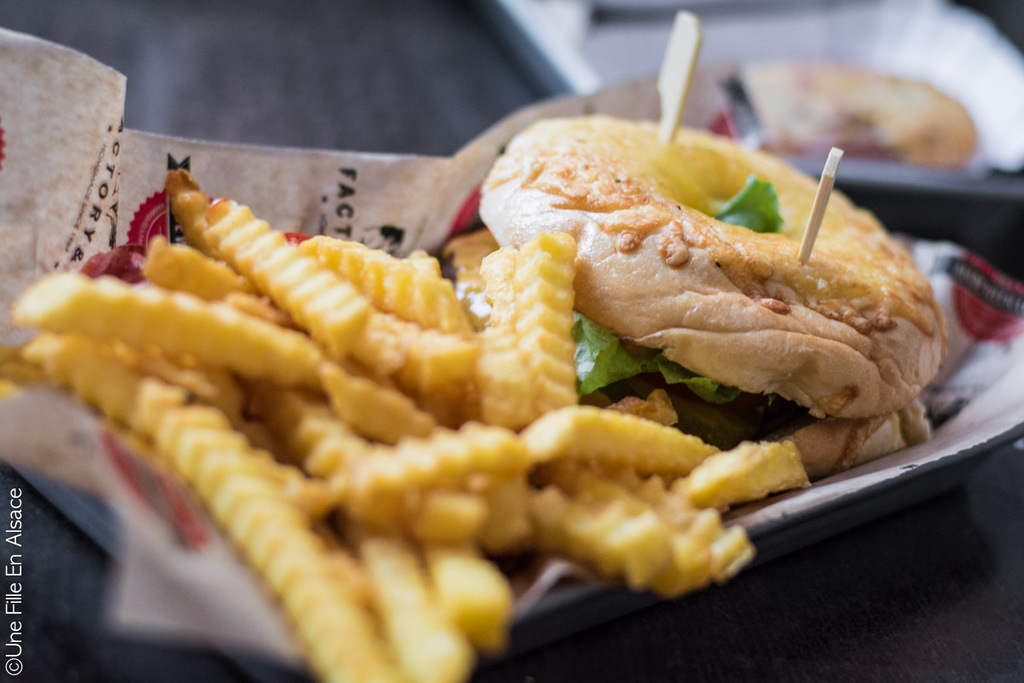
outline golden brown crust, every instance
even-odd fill
[[[886,75],[847,65],[819,63],[770,62],[746,65],[742,72],[743,82],[765,133],[765,149],[784,155],[802,155],[827,152],[829,146],[838,146],[855,155],[890,159],[902,162],[940,168],[958,168],[966,164],[974,155],[977,144],[975,128],[969,114],[960,103],[925,82]]]
[[[576,282],[577,310],[619,334],[664,350],[667,356],[694,371],[749,392],[775,392],[810,408],[813,414],[862,417],[889,413],[909,403],[935,374],[945,350],[945,325],[927,280],[916,269],[908,253],[885,233],[874,217],[834,192],[809,264],[802,266],[797,257],[799,239],[817,184],[769,155],[744,151],[730,141],[683,128],[669,146],[658,143],[655,125],[605,117],[547,120],[514,138],[486,179],[480,215],[501,244],[521,244],[540,231],[570,232],[579,244]],[[782,234],[760,234],[710,218],[745,184],[749,173],[774,183],[785,223]]]
[[[856,419],[830,418],[815,421],[789,434],[785,438],[794,442],[800,454],[809,478],[814,480],[844,471],[852,467],[878,458],[926,440],[930,434],[930,427],[925,417],[923,407],[916,401],[898,412],[876,417]]]

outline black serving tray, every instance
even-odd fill
[[[765,563],[948,491],[962,483],[970,472],[997,450],[1024,440],[1023,421],[979,443],[929,462],[926,448],[921,463],[894,461],[890,467],[898,469],[898,475],[870,485],[861,487],[795,513],[750,524],[744,521],[753,514],[765,511],[814,489],[791,493],[735,511],[729,515],[729,523],[745,525],[757,552],[753,566]],[[576,583],[559,587],[540,599],[519,617],[513,625],[509,647],[502,657],[512,657],[650,606],[662,599],[652,593],[631,591],[623,588],[587,583]],[[104,502],[30,471],[19,470],[20,474],[71,521],[108,553],[115,554],[117,545],[116,519]],[[241,653],[224,650],[224,654],[230,658],[255,681],[266,683],[300,683],[307,680],[304,673]],[[851,470],[843,477],[856,479],[860,470],[885,471],[884,459]],[[831,477],[813,486],[830,486]]]

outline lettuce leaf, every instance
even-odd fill
[[[579,394],[585,395],[617,382],[648,373],[659,373],[668,384],[683,384],[695,394],[709,403],[724,403],[734,400],[740,393],[738,388],[726,386],[692,372],[665,357],[663,353],[656,349],[628,350],[616,334],[576,312],[573,334],[576,345],[575,355]],[[727,202],[716,216],[717,220],[744,227],[759,233],[772,233],[781,231],[783,220],[778,211],[778,197],[771,182],[759,180],[751,173],[744,188]]]
[[[713,403],[725,403],[734,399],[741,393],[737,388],[725,386],[713,380],[696,374],[665,357],[661,350],[647,349],[637,352],[626,348],[619,337],[609,330],[576,312],[573,335],[576,345],[576,360],[579,395],[585,395],[618,381],[646,373],[658,373],[670,384],[683,384],[695,394],[706,401]]]
[[[778,197],[772,183],[757,179],[752,173],[748,178],[745,187],[725,204],[715,217],[719,221],[747,228],[759,233],[776,233],[781,231],[783,220],[778,211]]]

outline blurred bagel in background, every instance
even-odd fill
[[[762,129],[764,150],[789,157],[823,155],[831,146],[840,147],[850,156],[882,159],[939,169],[963,168],[974,156],[977,148],[977,134],[971,116],[960,102],[926,82],[879,73],[865,68],[835,63],[774,61],[748,63],[740,68],[740,79]]]

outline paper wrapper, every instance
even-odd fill
[[[235,146],[157,136],[121,128],[125,78],[80,54],[20,35],[0,30],[0,236],[3,260],[1,342],[18,343],[26,337],[9,324],[9,305],[29,282],[52,270],[76,269],[91,255],[130,241],[143,243],[155,234],[175,235],[162,188],[167,168],[188,167],[210,195],[229,197],[249,205],[278,229],[353,238],[401,255],[415,248],[434,249],[475,215],[477,187],[507,138],[533,120],[550,115],[604,112],[640,118],[657,118],[658,102],[653,82],[623,86],[584,97],[555,100],[516,113],[495,125],[450,158]],[[36,471],[106,500],[119,518],[118,578],[111,612],[118,627],[246,649],[287,662],[298,662],[297,649],[271,600],[187,493],[168,476],[136,458],[94,415],[54,390],[29,390],[0,403],[0,455],[15,465]],[[736,514],[733,521],[751,528],[796,514],[904,474],[908,468],[939,462],[977,444],[999,437],[1024,422],[1024,287],[995,273],[985,262],[954,245],[917,242],[915,256],[946,305],[950,323],[950,362],[925,397],[942,423],[931,441]],[[558,564],[524,593],[526,600],[542,599],[553,578],[573,571]]]

